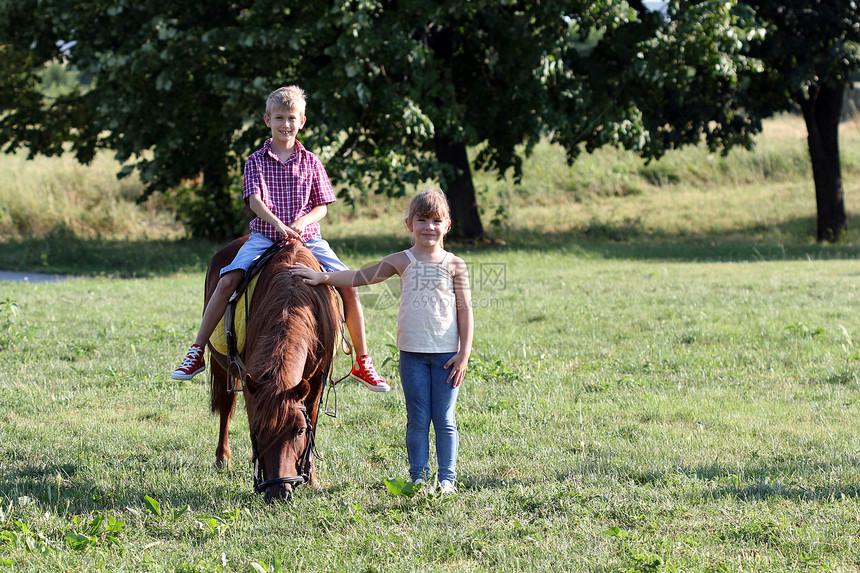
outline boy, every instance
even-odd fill
[[[271,138],[247,159],[243,177],[243,198],[257,217],[250,222],[251,235],[231,264],[221,270],[219,281],[205,309],[196,339],[179,368],[172,373],[172,379],[189,380],[205,369],[203,348],[226,310],[227,302],[255,258],[277,241],[303,241],[319,261],[324,271],[349,270],[337,257],[327,242],[321,238],[319,221],[326,215],[327,205],[337,200],[321,161],[295,138],[305,124],[306,95],[298,86],[281,87],[269,95],[264,120],[271,131]],[[367,350],[363,313],[355,287],[337,288],[343,301],[345,320],[357,357],[349,376],[372,391],[386,392],[391,389],[376,372]]]

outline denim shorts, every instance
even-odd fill
[[[258,232],[252,232],[249,238],[229,265],[222,268],[219,277],[226,273],[235,270],[247,271],[258,258],[273,244],[272,240]],[[317,235],[307,240],[304,244],[317,259],[325,272],[333,272],[343,270],[349,270],[347,266],[340,260],[331,248],[328,242]]]

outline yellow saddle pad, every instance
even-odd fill
[[[245,343],[246,331],[245,302],[243,294],[236,299],[234,326],[238,352],[243,352]],[[221,354],[226,355],[228,350],[224,328],[224,317],[219,322],[209,340],[214,349]],[[249,302],[249,307],[259,275],[255,275],[252,279],[247,289],[247,294]]]

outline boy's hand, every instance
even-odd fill
[[[295,229],[294,227],[286,225],[282,223],[278,228],[279,233],[283,236],[285,241],[288,242],[298,241],[301,242],[301,231]]]
[[[322,273],[318,273],[306,266],[299,263],[289,266],[289,273],[294,276],[298,276],[303,278],[303,282],[310,285],[316,285],[320,283]]]

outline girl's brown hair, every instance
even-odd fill
[[[446,220],[450,220],[450,208],[446,196],[440,191],[433,189],[428,189],[418,194],[411,200],[406,218],[410,220],[416,215],[420,215],[426,217],[438,217]]]

